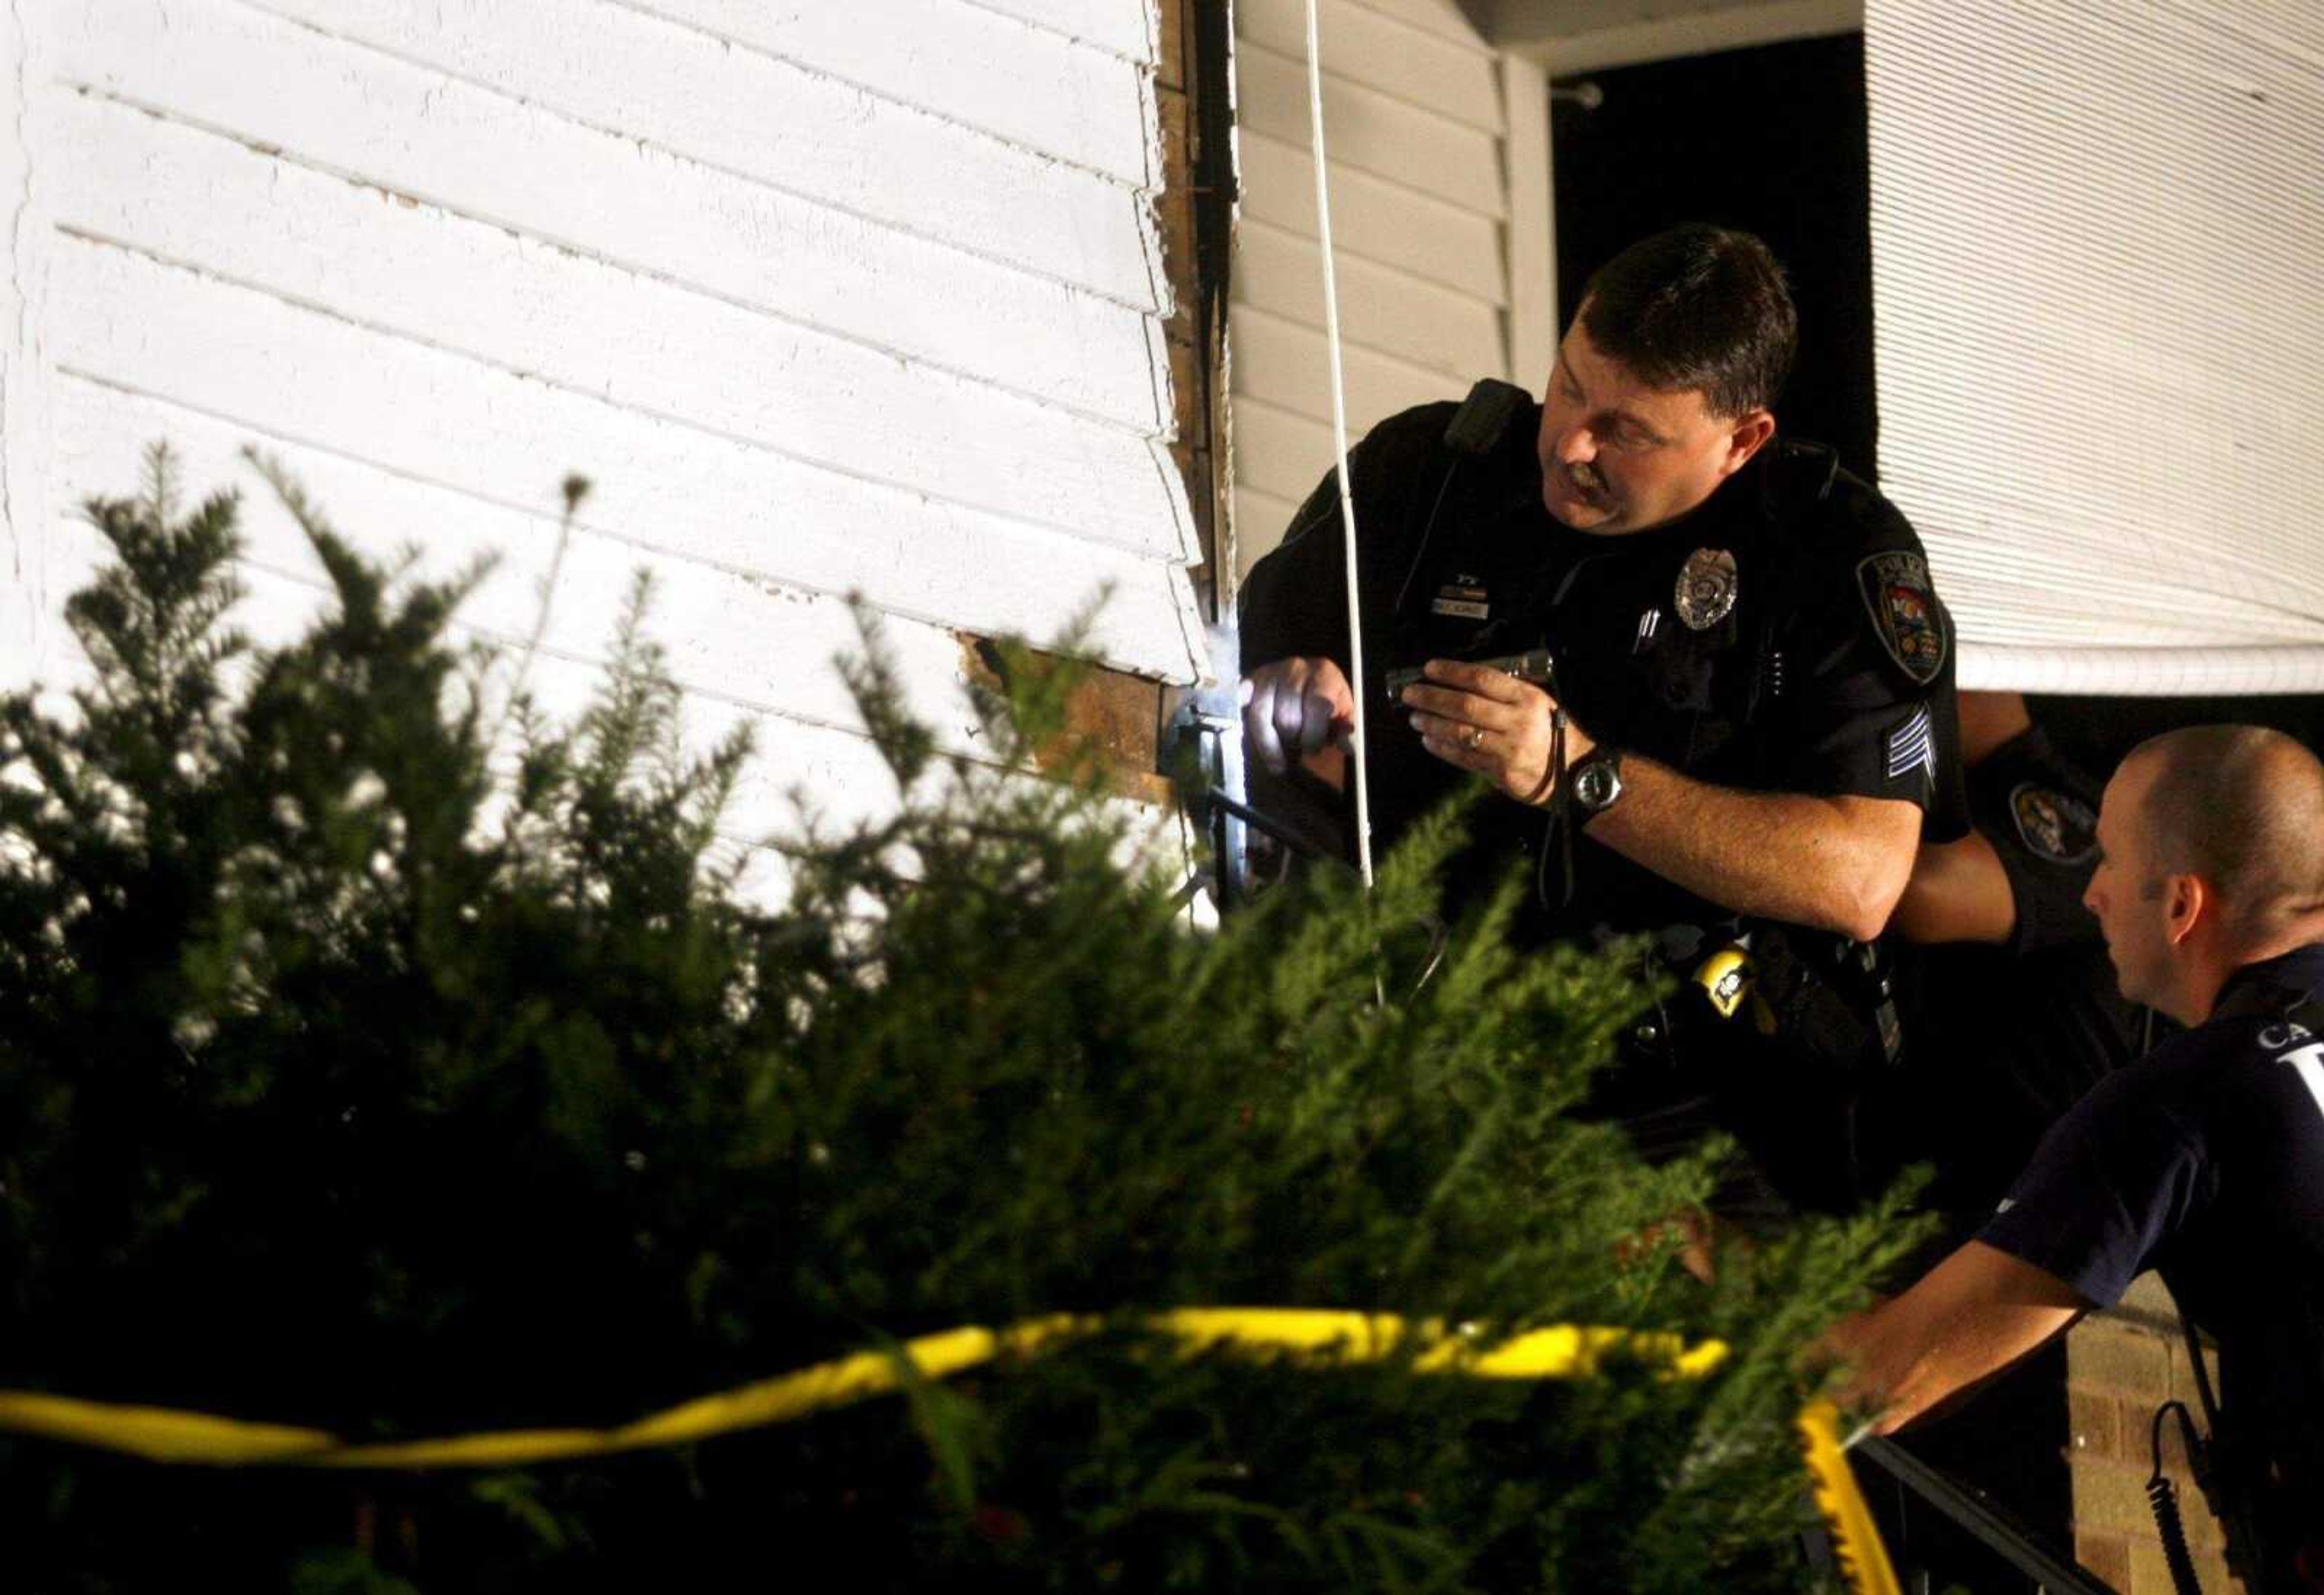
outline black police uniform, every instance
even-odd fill
[[[1466,774],[1431,755],[1383,688],[1386,673],[1437,657],[1474,659],[1548,648],[1560,703],[1596,742],[1656,760],[1710,784],[1753,790],[1904,798],[1931,813],[1923,833],[1941,841],[1961,834],[1949,621],[1932,590],[1917,538],[1895,509],[1817,446],[1780,443],[1765,448],[1697,509],[1664,527],[1605,538],[1572,531],[1546,512],[1536,447],[1541,407],[1508,384],[1483,383],[1464,404],[1424,405],[1380,422],[1350,460],[1360,530],[1358,573],[1364,639],[1370,789],[1375,841],[1386,844],[1464,784]],[[1513,857],[1537,858],[1542,886],[1519,919],[1520,938],[1634,931],[1660,932],[1674,951],[1731,933],[1735,916],[1583,837],[1572,845],[1570,881],[1540,810],[1494,798],[1474,815],[1471,846],[1447,870],[1453,907],[1499,878]],[[1255,567],[1240,598],[1243,670],[1295,655],[1348,660],[1344,569],[1335,479],[1328,475],[1303,506],[1284,544]],[[1798,1117],[1763,1093],[1756,1099],[1773,1120]],[[1647,1086],[1648,1098],[1682,1095],[1674,1082]],[[1729,1112],[1719,1117],[1751,1144],[1753,1131]],[[1849,1194],[1785,1193],[1820,1204]]]
[[[1996,748],[1965,775],[1970,818],[1995,850],[2015,902],[2015,923],[2006,945],[1962,944],[1895,948],[1901,1010],[1914,1044],[1889,1117],[1889,1165],[1932,1160],[1936,1167],[1935,1205],[1978,1222],[2007,1188],[2049,1127],[2097,1082],[2140,1055],[2145,1015],[2122,997],[2097,923],[2081,900],[2098,856],[2095,830],[2101,784],[2060,753],[2038,724]]]
[[[2053,1128],[1979,1239],[2056,1277],[2094,1305],[2112,1305],[2141,1270],[2156,1268],[2183,1311],[2218,1341],[2224,1459],[2254,1490],[2260,1535],[2273,1561],[2264,1589],[2305,1589],[2288,1567],[2306,1542],[2313,1577],[2324,1582],[2324,943],[2236,972],[2206,1024],[2165,1042],[2149,1057],[2103,1080]]]
[[[2013,929],[2005,945],[1964,943],[1894,947],[1899,1007],[1911,1045],[1903,1067],[1884,1076],[1859,1117],[1868,1183],[1880,1184],[1912,1163],[1934,1166],[1927,1200],[1950,1221],[1924,1259],[1932,1265],[1982,1225],[2051,1126],[2099,1080],[2139,1056],[2147,1016],[2122,997],[2095,918],[2080,902],[2098,855],[2094,829],[2101,785],[2056,751],[2038,724],[1997,747],[1965,773],[1970,817],[1997,857],[2015,906]],[[2070,1544],[2071,1480],[2063,1443],[2069,1424],[2063,1337],[2012,1369],[1987,1397],[1915,1428],[1904,1443],[1915,1457],[1969,1483],[2054,1544]],[[1988,1550],[1935,1515],[1898,1503],[1891,1543],[1912,1544],[1914,1559],[1941,1583],[1975,1584],[1990,1565]]]

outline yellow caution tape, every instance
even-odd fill
[[[861,1351],[792,1373],[685,1403],[617,1428],[515,1430],[404,1442],[349,1443],[324,1431],[244,1422],[159,1408],[106,1404],[36,1393],[0,1391],[0,1430],[43,1436],[171,1463],[416,1470],[453,1467],[510,1467],[679,1444],[788,1421],[902,1388],[908,1369],[925,1378],[943,1378],[1002,1355],[1028,1355],[1065,1336],[1086,1332],[1099,1321],[1060,1314],[1022,1322],[1000,1332],[973,1325],[918,1338],[890,1351]]]
[[[1837,1407],[1829,1400],[1818,1399],[1803,1409],[1797,1420],[1816,1504],[1831,1531],[1842,1575],[1853,1595],[1901,1595],[1900,1586],[1869,1510],[1848,1463],[1839,1434]]]
[[[861,1352],[675,1406],[616,1428],[515,1430],[405,1442],[351,1443],[321,1430],[247,1422],[175,1410],[88,1401],[36,1392],[0,1391],[0,1429],[172,1463],[407,1470],[518,1466],[675,1445],[775,1424],[899,1389],[910,1378],[943,1378],[1001,1358],[1028,1357],[1105,1327],[1097,1315],[1052,1314],[994,1330],[973,1325],[920,1337],[889,1351]],[[1384,1360],[1411,1341],[1415,1371],[1500,1379],[1591,1378],[1612,1354],[1633,1358],[1681,1378],[1706,1376],[1728,1358],[1728,1347],[1713,1340],[1689,1348],[1675,1333],[1569,1326],[1542,1328],[1480,1351],[1477,1335],[1432,1319],[1414,1323],[1397,1315],[1346,1311],[1258,1308],[1185,1308],[1152,1315],[1141,1326],[1176,1341],[1187,1356],[1220,1350],[1285,1351],[1344,1363]],[[1836,1416],[1829,1403],[1817,1403],[1799,1418],[1817,1501],[1840,1545],[1842,1565],[1857,1595],[1897,1595],[1896,1581],[1837,1439]]]

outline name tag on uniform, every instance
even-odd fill
[[[1489,618],[1489,592],[1475,577],[1463,575],[1440,588],[1430,607],[1435,615],[1463,618],[1482,621]]]

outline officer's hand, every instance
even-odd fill
[[[1493,668],[1458,661],[1432,659],[1424,668],[1428,683],[1406,687],[1402,696],[1427,750],[1443,761],[1483,776],[1508,796],[1537,806],[1553,795],[1553,715],[1557,703],[1545,689]],[[1566,727],[1566,761],[1571,765],[1591,751],[1594,742],[1569,718]]]
[[[1352,728],[1355,706],[1352,690],[1342,668],[1328,658],[1292,658],[1259,667],[1245,677],[1240,690],[1247,744],[1272,773],[1282,774],[1291,761],[1314,754]]]

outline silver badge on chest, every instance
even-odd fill
[[[1723,621],[1734,607],[1738,591],[1738,567],[1734,556],[1729,550],[1706,548],[1695,550],[1685,561],[1675,582],[1674,608],[1683,624],[1694,631],[1705,631]]]

